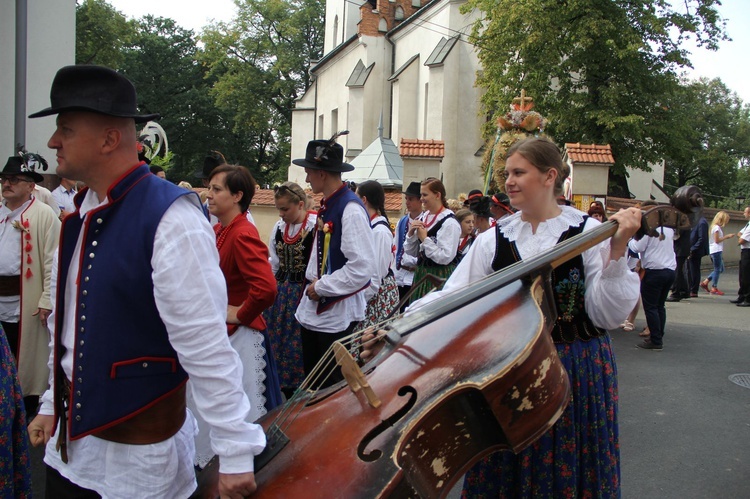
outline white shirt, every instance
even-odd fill
[[[46,204],[52,208],[55,213],[55,215],[59,217],[60,213],[60,209],[59,206],[49,190],[39,184],[35,184],[32,194],[35,198]]]
[[[667,269],[676,270],[676,259],[674,249],[674,232],[673,228],[661,227],[656,229],[659,233],[663,233],[664,237],[661,241],[659,237],[645,236],[639,240],[631,239],[628,245],[631,250],[638,253],[640,257],[641,267],[645,269],[656,270]]]
[[[715,234],[719,233],[718,234],[719,240],[724,236],[723,232],[722,227],[717,224],[712,228],[711,233],[709,239],[709,254],[715,254],[713,253],[723,252],[724,241],[720,241],[719,243],[715,242]]]
[[[404,245],[405,253],[417,257],[420,251],[427,257],[439,265],[448,265],[455,259],[461,234],[461,227],[459,222],[454,217],[444,222],[434,237],[427,237],[420,243],[416,230],[411,236],[407,235]],[[433,225],[438,223],[453,212],[446,208],[439,212],[434,221],[426,211],[417,218],[423,222],[431,221],[431,227],[425,227],[429,231]]]
[[[276,251],[276,235],[279,230],[283,235],[288,225],[280,218],[275,224],[271,232],[268,245],[269,253],[269,261],[271,265],[273,274],[275,275],[279,269],[280,263],[279,257]],[[317,214],[312,212],[308,212],[307,217],[307,222],[304,228],[308,233],[314,230],[317,219]],[[295,237],[302,228],[302,223],[297,224],[289,224],[289,237]],[[315,248],[314,245],[311,254],[315,252]]]
[[[378,292],[383,279],[387,274],[393,263],[394,259],[394,238],[390,229],[380,224],[374,225],[381,221],[388,223],[384,216],[378,216],[371,220],[371,224],[373,233],[375,254],[375,271],[371,278],[371,283],[365,293],[365,297],[367,301]]]
[[[0,206],[0,275],[5,276],[21,275],[21,245],[22,231],[13,226],[14,222],[20,223],[21,214],[27,209],[32,200],[28,200],[18,208],[11,211],[3,202]],[[14,296],[0,296],[0,321],[18,324],[20,316],[20,295]]]
[[[167,210],[156,230],[152,260],[155,302],[181,364],[189,374],[196,406],[211,427],[212,448],[220,457],[220,468],[223,473],[253,472],[253,457],[264,448],[265,438],[261,427],[243,421],[251,407],[241,387],[241,364],[237,354],[230,346],[225,324],[227,305],[226,285],[219,266],[214,233],[205,218],[197,211],[192,199],[181,197]],[[193,462],[196,420],[189,412],[181,431],[165,441],[149,445],[124,445],[89,436],[68,443],[69,463],[63,464],[55,448],[57,436],[53,435],[46,447],[45,462],[75,483],[110,498],[185,497],[195,489]],[[64,372],[70,378],[74,320],[77,313],[66,313],[61,342],[68,349],[61,361]],[[82,235],[71,261],[66,288],[65,306],[68,311],[75,311],[76,280]],[[94,192],[89,190],[80,210],[82,217],[100,204]],[[40,414],[52,415],[54,411],[52,390],[43,394]],[[57,266],[55,262],[51,282],[56,282]],[[52,289],[52,302],[55,303],[56,289]],[[48,362],[53,367],[54,352]],[[54,325],[53,316],[48,323]]]
[[[582,252],[586,283],[585,302],[586,312],[596,326],[606,329],[614,329],[623,321],[634,307],[640,293],[638,276],[628,269],[625,256],[615,261],[610,260],[610,247],[609,240]],[[560,215],[539,224],[536,233],[532,233],[531,225],[521,219],[520,212],[498,221],[497,225],[505,237],[515,242],[522,259],[527,259],[553,247],[562,233],[572,225],[579,225],[583,220],[583,213],[572,207],[562,206]],[[493,273],[492,264],[496,249],[496,231],[494,228],[480,234],[441,290],[431,292],[410,307],[411,311],[452,292],[461,292],[463,288]],[[590,230],[601,223],[588,217],[583,231]]]
[[[407,270],[405,267],[414,269],[417,265],[417,257],[412,255],[407,254],[405,250],[401,253],[401,266],[395,270],[395,279],[398,286],[410,286],[413,284],[414,270]],[[407,232],[409,227],[414,219],[413,220],[410,216],[405,222],[407,226]],[[398,234],[395,234],[394,239],[397,245],[398,238]],[[405,238],[404,240],[404,246],[405,244]]]
[[[78,191],[73,187],[67,191],[61,183],[57,188],[52,191],[52,196],[56,202],[60,210],[63,210],[69,213],[73,213],[75,210],[75,206],[73,200]]]
[[[740,244],[741,249],[750,249],[750,222],[748,222],[738,234],[738,239],[742,239],[744,242]]]
[[[352,322],[363,320],[367,301],[362,290],[375,273],[375,257],[373,231],[365,211],[357,202],[349,202],[344,209],[342,216],[342,226],[341,249],[348,262],[341,268],[320,278],[315,285],[315,292],[321,296],[339,296],[356,293],[338,302],[319,315],[317,312],[318,302],[310,299],[305,292],[296,311],[295,317],[302,326],[313,331],[331,333],[339,333],[345,331]],[[320,229],[316,233],[313,243],[313,247],[306,271],[306,280],[311,281],[318,278],[317,239],[325,235]]]

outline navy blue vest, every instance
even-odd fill
[[[321,207],[318,213],[317,258],[319,277],[323,262],[323,258],[325,234],[323,227],[330,222],[333,228],[331,234],[325,273],[330,274],[342,268],[348,261],[341,250],[342,220],[344,209],[351,202],[355,202],[362,208],[365,218],[370,220],[362,200],[344,184],[328,198],[321,199]],[[334,304],[368,287],[369,281],[364,287],[356,292],[341,296],[322,297],[318,303],[317,313],[320,314]]]
[[[65,375],[60,365],[62,355],[61,334],[65,314],[64,299],[71,260],[80,234],[83,229],[76,316],[74,360],[70,407],[67,417],[69,424],[69,439],[74,440],[125,421],[181,387],[188,380],[169,341],[154,300],[151,261],[155,232],[162,217],[171,204],[180,196],[193,194],[151,174],[145,165],[141,164],[123,177],[108,192],[109,204],[89,212],[84,223],[79,216],[66,217],[62,228],[57,286],[55,356],[55,383],[59,388]],[[80,207],[84,195],[83,191],[75,198],[76,206]],[[200,203],[196,196],[196,213],[201,214]],[[61,408],[55,407],[57,419]]]

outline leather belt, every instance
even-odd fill
[[[0,296],[4,297],[9,296],[16,296],[20,295],[21,291],[21,275],[13,275],[11,276],[0,276]]]
[[[175,435],[183,425],[186,417],[186,385],[184,384],[171,394],[161,399],[155,404],[132,417],[116,425],[93,433],[92,435],[105,440],[123,444],[138,445],[143,445],[161,442]],[[70,384],[66,382],[66,402],[70,401]]]

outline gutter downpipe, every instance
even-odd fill
[[[389,82],[389,129],[388,138],[393,139],[392,135],[393,115],[393,82]],[[390,74],[393,75],[395,71],[395,62],[396,48],[395,43],[390,39],[390,31],[385,34],[385,38],[387,42],[391,45],[391,65]]]
[[[18,145],[25,145],[26,141],[26,112],[27,86],[27,54],[28,50],[27,41],[28,26],[27,22],[28,16],[27,0],[16,0],[16,34],[15,69],[15,98],[14,121],[14,155],[18,152],[16,149]]]

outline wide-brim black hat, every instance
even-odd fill
[[[223,165],[227,163],[225,157],[218,151],[211,151],[204,159],[203,165],[201,170],[194,172],[193,176],[199,179],[209,179],[213,170],[219,166]]]
[[[42,175],[28,168],[28,167],[21,156],[13,156],[9,157],[3,169],[0,174],[5,175],[21,175],[31,177],[35,183],[43,182],[44,178]]]
[[[350,164],[343,162],[343,146],[330,140],[313,140],[308,143],[304,159],[294,159],[292,163],[302,167],[340,173],[353,171],[355,167]]]
[[[135,88],[131,81],[124,76],[109,68],[91,65],[76,65],[61,68],[57,73],[52,83],[50,94],[51,106],[38,112],[31,114],[28,118],[37,118],[56,114],[67,111],[88,111],[121,118],[132,118],[137,123],[143,123],[160,118],[160,114],[152,114],[142,115],[137,112],[137,97]]]
[[[416,197],[418,198],[421,197],[421,183],[416,181],[410,183],[408,187],[403,192],[403,194]]]

